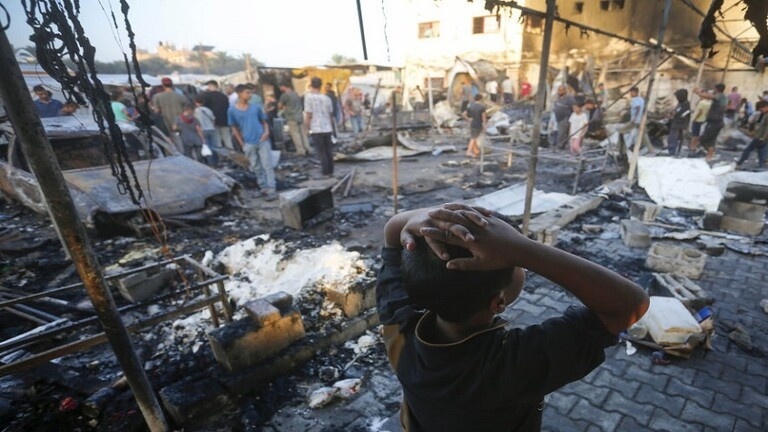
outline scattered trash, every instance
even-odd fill
[[[733,331],[728,334],[729,339],[735,343],[739,347],[746,351],[751,351],[753,348],[753,344],[750,335],[747,330],[742,327],[741,325],[737,325]]]
[[[664,351],[654,351],[651,356],[652,360],[652,363],[656,365],[667,365],[671,363],[671,359],[668,357]]]
[[[313,409],[322,407],[329,404],[337,393],[339,389],[335,387],[322,387],[311,392],[308,398],[308,406]]]
[[[637,352],[637,348],[629,341],[625,341],[626,353],[628,356],[632,356],[633,355]]]
[[[344,399],[348,398],[356,394],[360,391],[362,381],[358,378],[352,378],[339,381],[332,386],[338,390],[336,395]]]

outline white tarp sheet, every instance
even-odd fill
[[[483,207],[511,217],[521,216],[524,212],[526,186],[523,182],[480,197],[470,200],[464,202],[469,205]],[[547,193],[534,189],[532,200],[532,208],[531,213],[536,214],[543,213],[558,207],[572,200],[574,196],[561,193]]]
[[[638,163],[638,178],[639,184],[654,202],[668,208],[715,211],[723,197],[718,184],[718,175],[733,170],[730,166],[711,168],[704,159],[680,159],[664,157],[640,157]]]

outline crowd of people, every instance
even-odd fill
[[[324,83],[317,77],[311,79],[304,96],[299,96],[290,82],[279,83],[280,96],[277,100],[273,94],[259,95],[254,84],[225,85],[222,92],[216,80],[205,82],[205,90],[191,97],[175,85],[170,77],[161,79],[161,85],[153,88],[146,94],[139,95],[139,105],[148,102],[150,123],[166,135],[181,152],[192,159],[214,166],[219,164],[217,149],[223,148],[244,153],[248,158],[251,170],[256,174],[264,200],[273,200],[277,198],[272,153],[277,146],[275,137],[282,137],[282,130],[274,130],[275,125],[281,129],[284,121],[297,156],[316,154],[321,163],[321,176],[329,178],[334,174],[332,147],[336,142],[336,127],[343,121],[348,120],[354,136],[362,132],[364,111],[371,109],[369,96],[357,88],[349,88],[342,101],[335,93],[332,83]],[[63,103],[53,98],[51,92],[39,85],[32,88],[36,96],[34,103],[41,118],[74,114],[78,107],[74,102]],[[141,114],[123,89],[116,87],[109,93],[111,113],[118,122],[139,123]]]

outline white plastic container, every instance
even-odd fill
[[[665,346],[683,344],[690,335],[701,333],[702,331],[699,325],[691,314],[681,302],[681,301],[673,297],[667,297],[651,296],[649,309],[640,321],[643,326],[647,328],[650,335],[657,344]]]

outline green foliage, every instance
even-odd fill
[[[358,63],[357,59],[353,57],[347,57],[337,53],[332,55],[329,63],[334,65],[338,65],[351,64]]]

